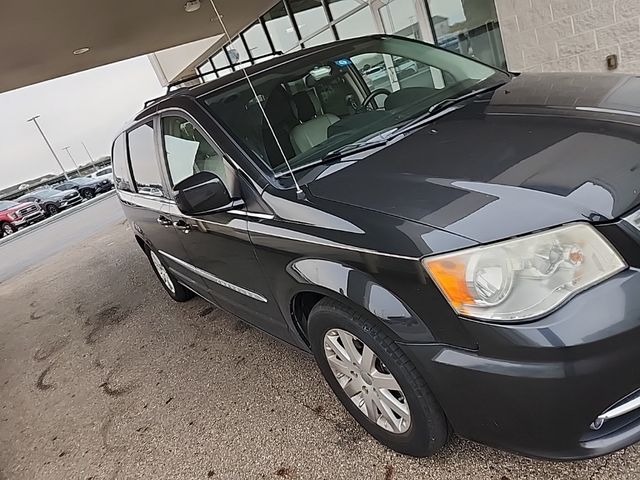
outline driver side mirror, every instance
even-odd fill
[[[220,178],[215,174],[207,171],[203,171],[195,174],[178,183],[174,188],[177,207],[183,213],[187,215],[200,215],[231,210],[240,206],[241,201],[233,201],[226,187]]]

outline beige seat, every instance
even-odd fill
[[[318,109],[312,98],[312,94],[308,92],[299,92],[293,96],[294,112],[300,124],[295,126],[290,133],[290,140],[296,154],[302,153],[327,140],[329,127],[340,120],[338,116],[331,114],[318,114]]]

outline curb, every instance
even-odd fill
[[[0,245],[6,244],[23,236],[45,227],[50,224],[62,219],[74,213],[89,207],[95,204],[108,199],[116,195],[115,189],[110,191],[92,199],[82,203],[69,209],[64,210],[52,217],[48,218],[26,228],[18,230],[18,231],[8,236],[6,236],[0,239]]]

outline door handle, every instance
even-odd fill
[[[156,220],[158,224],[167,227],[171,226],[172,224],[171,220],[163,215],[160,215]]]
[[[191,227],[188,223],[183,220],[178,220],[173,224],[177,230],[178,230],[186,234],[187,234],[191,231]]]

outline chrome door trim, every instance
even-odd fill
[[[195,273],[200,276],[217,284],[253,299],[259,301],[266,303],[269,301],[266,298],[259,294],[221,279],[218,277],[208,272],[186,262],[159,249],[159,253],[174,262]]]
[[[640,113],[633,112],[625,110],[614,109],[610,109],[598,107],[587,107],[579,106],[574,108],[576,109],[574,110],[591,112],[598,113],[603,113],[608,114],[629,116],[636,117],[640,117]]]

